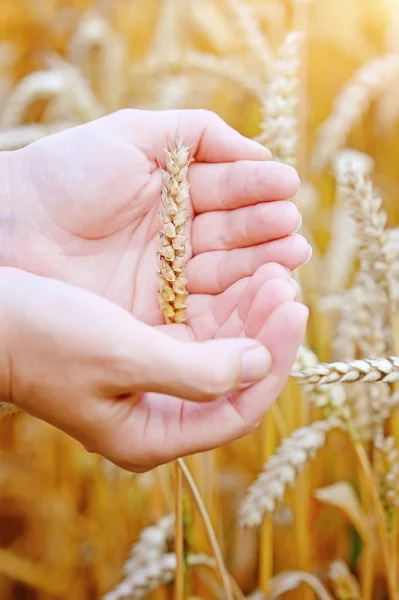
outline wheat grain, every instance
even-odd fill
[[[331,363],[321,363],[317,365],[298,372],[293,372],[292,376],[297,378],[303,383],[314,385],[322,385],[334,383],[347,383],[360,382],[369,383],[380,382],[391,383],[399,381],[399,357],[389,357],[385,358],[368,358],[349,361],[343,361]]]
[[[330,115],[319,128],[311,159],[311,165],[314,170],[322,170],[334,157],[337,152],[345,143],[347,136],[351,129],[360,119],[369,107],[371,102],[384,90],[389,89],[390,85],[397,80],[399,72],[399,56],[395,54],[388,54],[372,60],[358,70],[336,98]]]
[[[185,234],[185,226],[187,218],[187,201],[189,194],[189,185],[187,181],[187,174],[190,161],[189,152],[180,138],[176,137],[173,144],[166,153],[166,170],[162,170],[162,184],[161,205],[159,213],[159,220],[160,230],[158,236],[158,296],[162,312],[167,323],[183,323],[186,318],[186,304],[188,293],[186,289],[185,266],[186,241]]]
[[[272,513],[284,496],[287,486],[293,484],[298,474],[304,467],[307,462],[325,443],[327,432],[339,424],[334,420],[316,421],[309,426],[298,429],[289,437],[285,439],[275,453],[266,463],[263,470],[248,490],[239,510],[239,519],[242,526],[260,526],[265,513]]]

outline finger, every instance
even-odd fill
[[[173,139],[177,133],[183,140],[185,145],[190,147],[191,153],[196,160],[202,162],[227,162],[241,160],[271,160],[271,153],[260,144],[242,135],[231,127],[216,114],[206,110],[191,110],[148,111],[140,110],[126,109],[115,113],[111,117],[120,129],[125,138],[133,134],[135,144],[151,159],[163,165],[165,161],[163,150]]]
[[[242,320],[245,321],[249,311],[260,288],[265,282],[278,279],[284,281],[288,281],[292,280],[292,275],[290,270],[283,266],[277,263],[267,263],[258,268],[251,278],[245,292],[240,299],[238,306],[239,313]]]
[[[156,392],[196,401],[208,401],[238,387],[245,382],[261,379],[270,367],[270,356],[264,348],[252,339],[213,340],[204,342],[184,342],[170,337],[161,329],[151,327],[132,318],[130,324],[126,321],[125,325],[126,329],[125,334],[119,345],[120,351],[125,360],[124,377],[119,377],[118,382],[110,382],[108,394],[113,397],[121,394],[149,392]],[[252,355],[255,359],[249,364]]]
[[[252,277],[243,278],[231,286],[223,293],[215,296],[203,294],[189,296],[188,309],[188,323],[198,341],[213,338],[226,321],[237,311],[241,324],[246,318],[251,305],[259,290],[264,283],[272,279],[291,280],[291,274],[287,268],[275,263],[271,263],[261,266]]]
[[[221,325],[226,321],[235,310],[238,304],[240,298],[252,279],[248,277],[238,281],[218,296],[202,294],[200,295],[189,296],[187,315],[188,319],[187,321],[189,326],[192,330],[197,341],[203,341],[213,338]]]
[[[193,164],[189,171],[189,180],[191,184],[190,192],[195,212],[200,213],[210,211],[232,209],[268,201],[286,199],[291,197],[298,191],[299,181],[297,173],[292,167],[274,161],[256,162],[242,160],[238,162],[223,164]]]
[[[209,404],[186,403],[184,407],[184,416],[179,425],[180,435],[170,436],[174,441],[174,447],[169,449],[170,456],[176,456],[209,450],[250,433],[275,401],[285,385],[300,344],[304,336],[308,314],[307,308],[295,302],[287,302],[276,309],[260,333],[258,339],[269,349],[273,359],[271,373],[262,381],[241,392],[230,394]]]
[[[189,261],[187,268],[188,288],[190,293],[220,294],[235,282],[244,277],[252,276],[261,265],[270,262],[277,262],[293,270],[308,260],[311,254],[311,247],[301,235],[295,234],[278,240],[247,248],[234,249],[229,251],[216,251],[199,254]]]
[[[257,294],[249,310],[245,323],[245,335],[256,338],[263,326],[268,320],[273,312],[281,305],[287,302],[294,300],[298,293],[299,287],[292,277],[289,281],[275,280],[270,281],[262,285]]]
[[[300,225],[301,219],[299,211],[293,203],[285,201],[280,201],[243,208],[231,211],[208,212],[198,216],[194,219],[192,230],[192,249],[194,255],[214,250],[230,250],[236,248],[252,246],[284,237],[294,232]]]
[[[256,338],[269,350],[273,358],[273,364],[271,372],[265,380],[253,386],[242,393],[232,396],[232,404],[240,417],[247,425],[249,429],[253,428],[264,415],[280,394],[288,378],[300,345],[304,338],[309,311],[306,306],[296,302],[287,302],[277,308],[273,313]]]
[[[233,312],[224,324],[217,332],[215,338],[234,337],[239,337],[246,334],[255,338],[260,328],[268,319],[274,310],[281,304],[294,299],[298,292],[298,285],[293,279],[286,281],[277,279],[265,282],[261,287],[256,296],[246,319],[242,319],[238,309]]]

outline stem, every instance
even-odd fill
[[[261,590],[266,594],[268,589],[269,582],[273,574],[273,523],[271,515],[266,515],[262,523],[260,533],[260,555],[259,578],[259,585]],[[266,462],[275,449],[275,443],[276,431],[271,411],[265,417],[262,426],[262,461]]]
[[[390,561],[391,557],[390,550],[389,538],[387,530],[384,511],[379,498],[377,490],[375,486],[372,470],[366,453],[364,447],[360,441],[354,438],[354,448],[361,467],[365,475],[365,481],[369,488],[369,492],[374,506],[377,525],[382,551],[387,580],[388,590],[390,600],[397,600],[397,584],[394,571]]]
[[[176,460],[175,467],[175,545],[176,563],[177,561],[176,569],[174,591],[174,600],[184,600],[185,596],[185,581],[184,548],[184,534],[183,513],[182,490],[182,474],[177,461]]]
[[[234,595],[232,590],[231,579],[229,574],[225,566],[221,550],[218,542],[211,522],[207,511],[199,491],[193,478],[183,459],[179,458],[177,462],[191,491],[199,512],[203,520],[208,536],[209,542],[212,548],[217,564],[220,575],[225,591],[227,600],[234,600]]]

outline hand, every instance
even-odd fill
[[[297,289],[286,269],[275,263],[260,268],[252,277],[241,281],[214,300],[207,310],[210,337],[228,338],[199,343],[191,341],[190,328],[182,325],[176,329],[171,326],[152,327],[136,319],[123,309],[101,297],[77,287],[10,268],[0,268],[0,331],[2,342],[0,353],[0,399],[14,402],[17,406],[54,425],[81,441],[87,449],[103,455],[115,463],[131,471],[144,471],[182,455],[209,449],[250,432],[277,397],[286,380],[305,329],[307,309],[293,301]],[[255,339],[229,339],[245,335]],[[181,339],[170,337],[171,328]]]
[[[1,249],[5,264],[86,288],[120,305],[142,321],[153,325],[162,323],[156,292],[156,235],[161,179],[158,163],[164,164],[163,149],[177,132],[191,148],[196,161],[190,168],[191,196],[187,275],[189,292],[188,321],[193,339],[210,338],[209,315],[221,294],[253,274],[261,265],[273,261],[294,269],[309,257],[310,247],[300,235],[291,235],[300,224],[300,216],[294,204],[283,200],[293,195],[298,187],[298,177],[292,168],[269,161],[270,153],[258,144],[242,136],[213,114],[206,111],[174,111],[154,112],[125,110],[91,123],[51,136],[17,152],[5,155],[12,184],[8,195],[12,213],[11,224],[4,223],[3,230],[10,232]]]

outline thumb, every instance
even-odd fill
[[[272,364],[271,355],[265,347],[256,341],[248,338],[230,339],[221,339],[203,342],[184,342],[171,338],[161,331],[140,323],[136,323],[142,331],[140,351],[135,353],[134,363],[134,391],[163,393],[194,401],[209,401],[239,388],[246,387],[265,378],[271,370]]]

